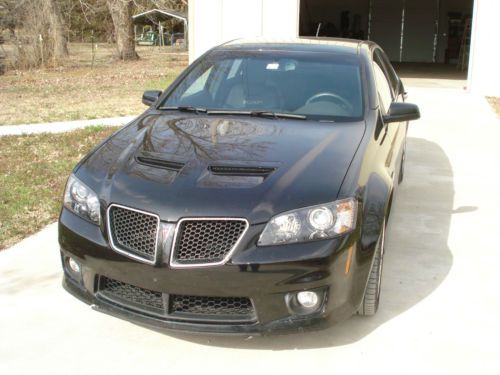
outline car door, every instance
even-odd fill
[[[393,94],[394,101],[399,102],[404,102],[406,98],[406,93],[402,82],[393,67],[386,55],[380,48],[377,52],[385,68],[386,76],[390,83]],[[401,156],[406,146],[406,140],[409,122],[397,122],[389,124],[389,131],[394,140],[394,146],[396,158],[395,162],[396,164],[396,171],[399,171],[401,160]]]
[[[400,88],[399,79],[388,62],[388,60],[381,49],[375,49],[373,56],[373,66],[377,88],[379,96],[380,110],[382,116],[387,115],[391,104],[396,101],[404,101],[404,94]],[[383,131],[388,139],[389,145],[386,157],[384,163],[390,174],[394,179],[399,166],[399,158],[401,150],[406,134],[406,128],[399,123],[390,123],[388,124],[383,124]]]

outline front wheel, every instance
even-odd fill
[[[375,252],[374,259],[368,282],[363,299],[362,303],[358,311],[358,315],[371,316],[375,315],[378,309],[380,297],[382,272],[385,241],[385,219],[384,221]]]

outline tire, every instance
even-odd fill
[[[358,311],[358,314],[364,316],[371,316],[375,315],[378,309],[380,297],[383,266],[383,261],[385,241],[385,219],[384,221],[381,234],[378,241],[368,282],[364,295],[362,303]]]
[[[406,157],[406,139],[405,141],[401,158],[400,170],[398,176],[398,185],[402,183],[404,178],[404,174]]]

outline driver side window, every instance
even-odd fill
[[[388,111],[392,101],[393,100],[391,88],[390,84],[382,68],[381,64],[375,59],[373,66],[374,68],[374,73],[377,87],[377,91],[379,96],[379,100],[381,107],[382,113],[386,114]]]

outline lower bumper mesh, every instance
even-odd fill
[[[246,297],[216,297],[208,296],[170,295],[146,289],[109,278],[100,275],[98,280],[97,297],[104,299],[127,309],[148,315],[152,315],[166,319],[176,319],[197,322],[195,321],[206,322],[256,322],[256,314],[251,300]]]
[[[229,321],[254,320],[255,316],[253,306],[249,298],[243,297],[213,297],[199,296],[177,295],[170,295],[169,301],[170,305],[169,308],[171,316],[190,318],[209,318],[211,317]]]
[[[162,316],[165,312],[164,303],[162,293],[142,288],[119,281],[102,276],[100,276],[98,284],[98,296],[116,303],[117,304],[128,307],[132,309]]]

